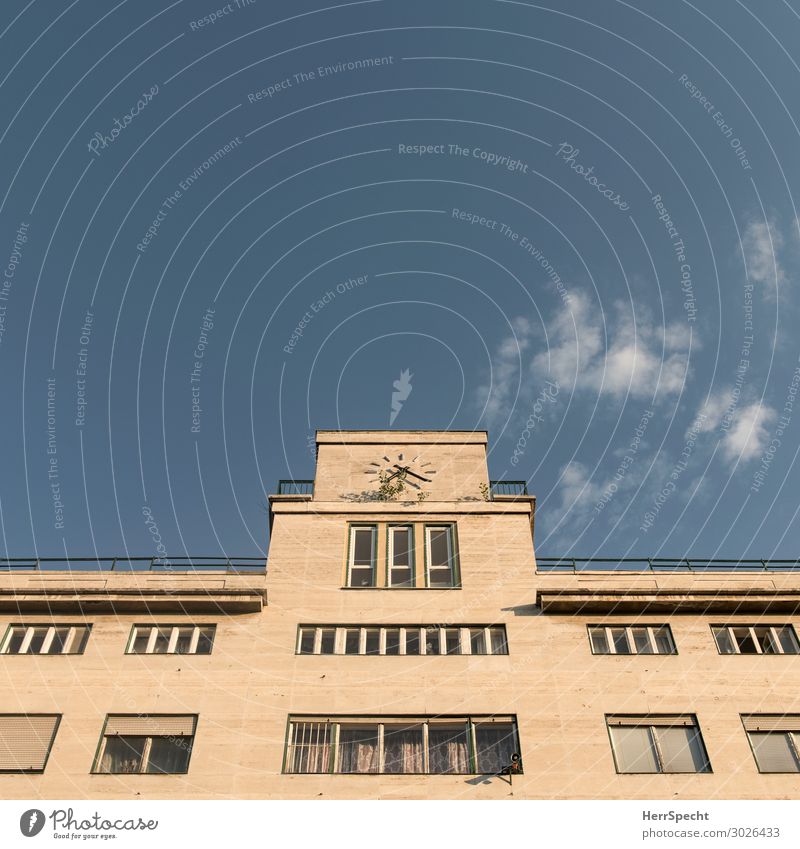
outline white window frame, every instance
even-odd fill
[[[133,625],[126,654],[141,655],[153,655],[159,631],[170,629],[170,634],[168,641],[167,651],[159,654],[175,654],[180,629],[192,628],[193,632],[190,641],[189,651],[182,654],[197,654],[201,629],[213,628],[212,649],[216,638],[216,623],[205,623],[196,625]],[[135,642],[140,633],[148,630],[150,631],[144,652],[134,651]]]
[[[635,656],[639,655],[647,657],[654,655],[666,656],[677,655],[677,648],[671,628],[668,623],[653,624],[645,623],[634,625],[605,625],[601,623],[589,623],[587,627],[590,649],[593,655],[600,656],[608,655],[627,656]],[[647,654],[637,651],[632,631],[633,628],[645,628],[647,634],[651,652]],[[655,631],[665,627],[668,629],[673,652],[659,652],[655,635]],[[612,636],[612,630],[624,629],[629,650],[628,654],[620,654],[616,649],[616,645]],[[592,640],[592,630],[604,629],[608,652],[595,652]]]
[[[451,523],[425,525],[425,553],[426,587],[430,589],[446,589],[460,587],[459,569],[456,560],[455,533],[455,525]],[[448,558],[450,578],[450,584],[446,586],[434,586],[431,580],[432,563],[431,548],[431,531],[446,531],[446,538],[448,550]],[[433,571],[444,571],[443,567],[436,567]]]
[[[789,628],[796,642],[798,641],[796,630],[790,622],[782,625],[750,625],[746,624],[720,625],[711,625],[712,635],[719,654],[727,655],[731,653],[721,651],[717,637],[716,630],[723,630],[727,632],[729,640],[734,649],[733,655],[752,654],[761,655],[765,654],[756,635],[756,628],[769,628],[774,644],[779,650],[773,654],[779,655],[800,656],[798,653],[788,653],[784,651],[782,644],[778,635],[778,629]],[[756,651],[752,653],[745,653],[741,652],[738,642],[733,633],[734,629],[748,629]]]
[[[55,637],[56,629],[63,628],[70,628],[62,651],[56,653],[52,656],[75,654],[72,649],[77,633],[78,628],[90,630],[90,625],[74,625],[66,623],[53,625],[33,624],[24,624],[10,625],[0,648],[0,655],[20,655],[27,654],[37,630],[46,629],[46,633],[40,651],[36,652],[36,656],[43,656],[47,655]],[[15,631],[24,629],[25,633],[18,652],[12,652],[8,650]]]
[[[505,625],[439,626],[433,627],[437,634],[439,650],[430,655],[427,651],[425,635],[431,626],[421,625],[363,625],[298,625],[295,649],[297,655],[310,653],[300,652],[304,632],[313,632],[312,655],[322,655],[322,632],[328,630],[334,630],[334,654],[342,656],[357,656],[345,654],[347,632],[351,630],[359,630],[359,656],[366,656],[367,632],[378,631],[378,656],[407,656],[407,638],[410,633],[417,633],[419,642],[419,654],[410,656],[446,656],[446,631],[457,631],[459,655],[476,656],[508,656],[508,638]],[[502,629],[505,637],[506,654],[495,654],[490,632],[494,629]],[[472,655],[470,634],[474,630],[481,630],[483,634],[485,652],[478,655]],[[399,655],[387,655],[387,634],[389,630],[399,630]],[[149,653],[152,653],[156,637],[151,635],[148,644]],[[171,639],[170,645],[175,646]]]
[[[349,527],[349,545],[347,569],[347,587],[350,588],[362,589],[375,588],[376,584],[377,558],[377,526],[366,524],[351,524]],[[355,545],[357,533],[363,531],[370,531],[371,537],[371,584],[366,587],[357,587],[353,584],[352,573],[353,568],[365,569],[364,565],[356,567],[354,563],[355,553]]]

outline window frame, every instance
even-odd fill
[[[18,712],[2,712],[0,717],[43,717],[54,718],[55,720],[51,737],[46,749],[41,769],[0,769],[0,775],[41,775],[45,772],[60,725],[63,715],[62,713],[29,712],[30,713]]]
[[[606,624],[602,622],[591,623],[587,624],[587,636],[592,656],[644,657],[663,656],[678,656],[677,645],[669,623],[642,623],[633,625],[621,624]],[[624,629],[629,649],[637,647],[633,637],[632,628],[643,628],[647,630],[648,640],[652,651],[648,653],[633,651],[626,653],[617,652],[615,643],[611,636],[611,629]],[[669,652],[658,652],[655,631],[667,628],[673,651]],[[605,631],[606,644],[610,651],[604,652],[595,651],[591,630],[601,628]]]
[[[386,525],[387,530],[386,543],[386,566],[385,587],[391,589],[416,589],[416,556],[415,546],[416,542],[415,523],[411,522],[391,522]],[[391,576],[394,566],[393,562],[394,536],[393,531],[399,529],[408,529],[409,541],[409,563],[410,577],[408,585],[393,585]]]
[[[388,775],[472,775],[498,776],[507,773],[477,772],[478,758],[476,731],[477,725],[510,725],[514,736],[512,751],[520,756],[518,774],[523,774],[518,718],[515,714],[405,715],[385,715],[288,714],[287,719],[281,775],[363,775],[367,776]],[[326,769],[314,772],[293,771],[288,768],[294,756],[292,737],[294,728],[302,723],[330,724],[330,750]],[[339,759],[340,731],[343,726],[377,727],[378,771],[342,772],[337,769]],[[423,735],[423,770],[419,772],[385,772],[385,738],[387,725],[405,728],[421,726]],[[431,772],[429,737],[431,725],[455,726],[465,724],[466,759],[469,769],[465,772]]]
[[[435,523],[423,523],[423,537],[425,584],[425,588],[439,590],[461,589],[460,560],[457,533],[457,522],[437,522]],[[448,551],[451,564],[451,584],[447,586],[432,586],[430,575],[431,570],[430,531],[443,529],[447,530]]]
[[[55,623],[10,623],[7,627],[0,644],[0,656],[35,656],[39,657],[52,656],[83,655],[89,640],[92,625],[88,623]],[[48,651],[55,637],[56,629],[69,628],[69,633],[65,646],[68,650],[52,653]],[[48,629],[40,651],[31,653],[27,651],[35,633],[36,629]],[[8,651],[15,629],[25,629],[26,633],[19,651],[15,652]],[[78,629],[85,629],[85,635],[82,640],[78,636]],[[77,639],[80,650],[76,651],[71,650]]]
[[[616,775],[710,775],[714,773],[699,721],[696,714],[688,713],[679,715],[651,714],[606,714],[604,717]],[[656,729],[661,728],[674,728],[676,727],[688,727],[694,730],[704,756],[706,769],[689,771],[665,771],[664,766],[664,757]],[[630,728],[638,727],[647,729],[656,758],[657,772],[635,771],[621,771],[611,731],[613,727]],[[687,720],[691,719],[693,723],[669,723],[665,721],[658,722],[659,719],[665,720],[668,716],[678,716]],[[630,724],[620,723],[610,724],[611,719],[621,720],[626,718],[631,720]],[[648,719],[657,721],[647,723]]]
[[[188,775],[191,759],[193,753],[199,718],[199,714],[175,714],[179,716],[192,717],[193,721],[192,735],[136,734],[105,734],[111,716],[118,717],[125,714],[107,714],[104,721],[90,774],[95,775],[116,775],[135,776],[154,775],[158,776],[179,775]],[[117,772],[107,772],[100,769],[105,752],[108,739],[117,739],[121,737],[129,737],[144,738],[146,742],[143,748],[141,763],[141,768],[136,772],[127,773]],[[183,740],[190,737],[191,741],[189,748],[185,771],[180,772],[148,772],[147,768],[152,745],[154,739],[169,739],[178,737]],[[161,716],[166,714],[155,714],[151,716]],[[133,716],[149,715],[147,714],[138,714]]]
[[[377,567],[378,525],[374,523],[348,523],[348,535],[346,564],[345,587],[349,589],[376,589]],[[366,586],[355,586],[352,581],[352,570],[354,566],[356,532],[362,530],[370,530],[372,536],[371,545],[371,583]],[[362,566],[357,568],[366,568]]]
[[[771,623],[754,624],[743,623],[739,624],[711,624],[712,637],[719,654],[725,656],[800,656],[800,645],[795,627],[792,623],[775,624]],[[749,635],[756,649],[756,652],[742,652],[733,633],[733,629],[745,629],[749,630]],[[764,652],[756,635],[756,628],[769,628],[774,644],[779,650],[775,652]],[[799,648],[797,652],[785,652],[781,643],[778,632],[783,629],[788,629],[795,643]],[[722,629],[726,631],[730,644],[734,647],[734,652],[723,652],[720,647],[716,631]]]
[[[297,627],[294,653],[298,656],[331,656],[432,657],[456,656],[477,657],[507,657],[510,653],[506,623],[466,625],[389,624],[385,625],[365,624],[315,624],[300,623]],[[399,631],[399,652],[387,654],[387,631]],[[347,633],[355,630],[359,631],[359,652],[346,652]],[[334,630],[333,652],[322,652],[322,631]],[[446,634],[450,631],[458,631],[458,652],[441,651],[447,648]],[[472,631],[482,631],[484,652],[472,653]],[[367,633],[376,631],[378,638],[378,652],[367,652]],[[428,630],[436,631],[436,642],[439,651],[428,653],[426,637]],[[419,652],[407,653],[408,635],[416,632]],[[302,651],[303,636],[311,631],[312,651]],[[502,633],[502,651],[496,652],[493,634],[496,630]]]
[[[125,655],[148,656],[180,655],[211,656],[216,642],[216,623],[182,624],[132,624],[125,651]],[[179,653],[175,651],[181,629],[188,629],[193,628],[189,651]],[[206,653],[198,653],[197,648],[200,641],[200,633],[202,629],[212,629],[210,651]],[[153,651],[159,632],[170,628],[170,634],[167,651],[158,653]],[[149,630],[150,632],[145,650],[140,652],[134,649],[139,630]]]

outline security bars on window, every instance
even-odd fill
[[[613,626],[589,625],[590,642],[593,654],[677,654],[669,625],[639,626]]]
[[[501,774],[510,766],[512,754],[519,752],[515,717],[332,717],[290,717],[284,766],[284,773],[431,774]]]
[[[54,655],[59,654],[83,654],[88,639],[90,626],[82,625],[47,625],[28,624],[24,625],[10,625],[0,647],[0,654],[20,655],[25,654]]]
[[[761,626],[735,625],[733,626],[712,626],[712,631],[720,654],[800,654],[800,647],[794,628],[790,625],[765,625]]]
[[[505,626],[480,626],[299,626],[296,650],[298,654],[355,655],[508,655],[508,647]]]
[[[173,626],[169,625],[153,626],[133,626],[127,649],[127,654],[211,654],[215,633],[215,625],[191,626]]]

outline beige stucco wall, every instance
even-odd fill
[[[791,576],[574,576],[536,573],[531,541],[531,502],[440,501],[433,493],[424,504],[275,499],[267,584],[268,602],[261,612],[228,615],[85,614],[94,627],[86,653],[82,656],[0,657],[0,712],[63,712],[63,719],[45,774],[36,776],[0,775],[0,796],[4,798],[797,798],[800,776],[758,774],[739,719],[739,712],[800,712],[800,657],[719,656],[708,625],[721,617],[701,614],[622,616],[541,613],[534,605],[538,589],[668,588],[686,591],[702,586],[800,589],[800,580]],[[386,714],[517,714],[525,774],[512,780],[466,776],[281,775],[286,724],[289,713]],[[348,521],[457,520],[463,588],[450,590],[351,590],[341,588]],[[507,624],[509,656],[341,657],[295,655],[297,624]],[[96,776],[89,773],[106,713],[174,712],[200,715],[188,776]],[[702,775],[616,775],[604,713],[696,712],[714,772]],[[131,625],[142,622],[217,622],[217,636],[211,656],[131,656],[124,653]],[[679,655],[630,657],[592,656],[585,627],[589,622],[670,622]],[[474,479],[486,479],[485,446],[454,440],[422,445],[443,470],[436,486],[447,487],[447,469],[461,469],[456,455],[473,457],[478,450]],[[320,446],[320,465],[330,458],[329,478],[349,481],[357,472],[339,467],[364,458],[334,444]],[[726,616],[723,621],[800,622],[800,615]],[[41,614],[0,613],[0,623],[44,620]],[[168,589],[175,575],[148,584],[148,590]],[[220,576],[192,577],[217,589]],[[470,479],[470,471],[452,471],[452,480]],[[0,592],[16,578],[0,574]],[[58,621],[73,621],[83,617],[59,615]]]

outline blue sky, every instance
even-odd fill
[[[389,428],[394,381],[411,372],[394,428],[489,429],[491,477],[525,479],[538,498],[537,543],[541,555],[796,557],[800,487],[794,473],[800,448],[797,162],[800,109],[800,5],[796,2],[511,2],[231,2],[44,2],[6,3],[0,65],[5,120],[0,138],[0,399],[0,548],[4,555],[157,554],[149,528],[155,524],[168,554],[258,555],[267,545],[266,497],[280,477],[312,477],[315,428]]]

